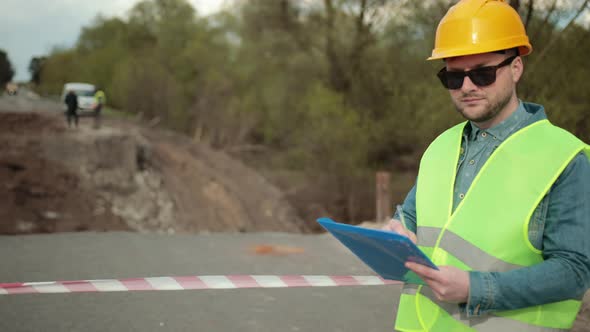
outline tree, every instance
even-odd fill
[[[31,82],[36,83],[34,84],[38,85],[41,83],[41,73],[44,65],[48,57],[44,56],[40,56],[38,57],[34,57],[30,60],[28,68],[28,70],[31,75]]]
[[[190,40],[195,28],[195,10],[187,0],[145,0],[136,4],[129,12],[129,23],[135,27],[139,27],[157,40],[157,43],[161,50],[167,50],[165,56],[173,55],[181,51],[185,47],[187,42]]]
[[[3,50],[0,49],[0,85],[5,86],[3,85],[11,81],[14,75],[14,70],[8,58],[7,53]]]

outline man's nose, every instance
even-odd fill
[[[461,87],[461,90],[465,92],[476,90],[478,88],[477,85],[474,84],[469,77],[469,76],[466,75],[464,78],[463,83]]]

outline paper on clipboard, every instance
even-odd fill
[[[350,250],[367,265],[384,279],[396,280],[416,284],[425,284],[424,281],[413,272],[405,267],[404,262],[409,261],[414,262],[437,269],[436,265],[410,240],[406,237],[393,232],[375,229],[370,229],[336,222],[329,218],[321,218],[316,221]]]

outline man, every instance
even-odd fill
[[[95,100],[95,107],[94,112],[95,110],[94,128],[96,129],[100,127],[101,109],[102,111],[103,106],[106,102],[106,98],[105,94],[102,90],[101,88],[97,88],[94,96]]]
[[[429,147],[422,158],[417,182],[403,203],[406,228],[400,223],[399,212],[384,228],[407,236],[419,245],[440,269],[436,270],[408,261],[405,266],[421,277],[425,285],[404,285],[397,314],[395,329],[402,331],[555,331],[570,329],[581,304],[580,300],[590,284],[590,176],[590,148],[571,134],[550,124],[541,105],[519,101],[515,89],[525,70],[522,57],[533,51],[522,22],[515,10],[502,0],[462,0],[449,10],[438,26],[435,47],[429,60],[442,59],[446,66],[437,74],[444,87],[448,89],[455,107],[468,121],[445,131]]]
[[[78,127],[78,116],[77,112],[78,108],[78,101],[77,96],[74,91],[70,90],[66,95],[66,96],[64,101],[67,107],[66,114],[67,122],[70,129],[72,125],[72,119],[74,123],[76,128]]]

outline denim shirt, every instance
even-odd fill
[[[590,163],[583,151],[571,161],[536,208],[529,222],[529,241],[538,249],[542,251],[544,261],[536,265],[504,272],[469,271],[470,285],[468,302],[459,305],[468,316],[479,316],[490,312],[515,309],[569,299],[581,299],[590,284]],[[455,185],[453,211],[463,198],[475,177],[494,150],[511,135],[523,128],[547,117],[542,106],[521,101],[516,111],[508,118],[494,127],[484,130],[471,123],[465,127]],[[416,185],[408,193],[403,205],[405,219],[409,229],[416,233]],[[394,218],[400,220],[396,212]]]

